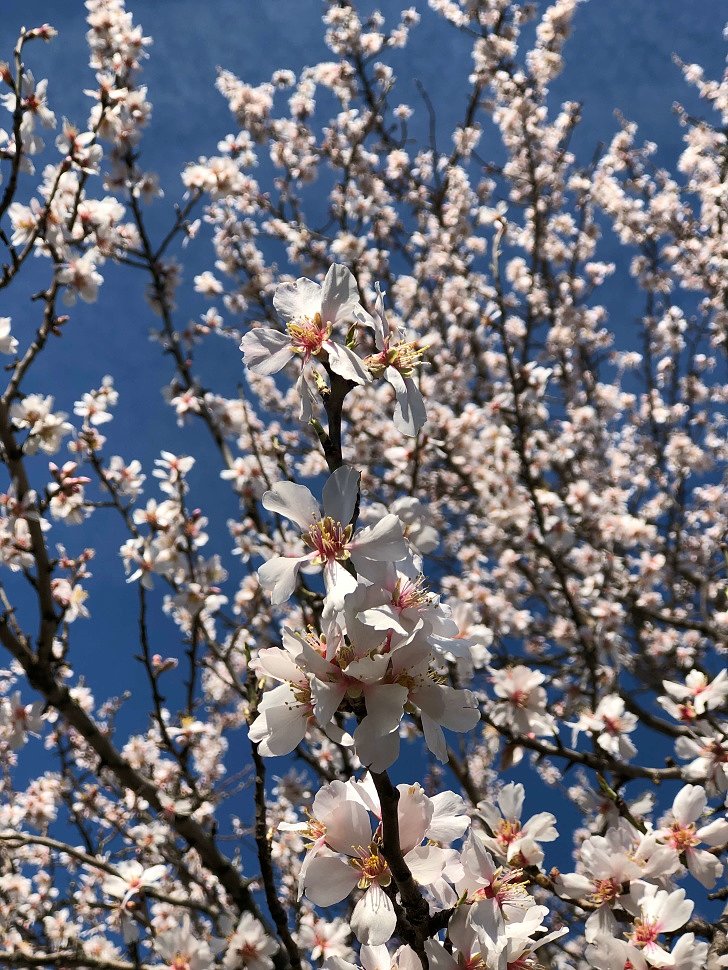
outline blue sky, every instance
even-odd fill
[[[253,84],[267,79],[275,68],[297,69],[329,56],[323,44],[319,0],[132,0],[128,6],[154,40],[143,74],[155,110],[143,143],[142,166],[157,172],[166,195],[148,210],[152,233],[159,239],[169,224],[172,204],[183,195],[179,172],[186,162],[213,152],[219,139],[235,128],[224,101],[214,88],[216,66],[226,67]],[[573,145],[584,162],[616,129],[615,108],[638,124],[643,138],[658,142],[657,163],[673,168],[681,147],[681,132],[671,109],[677,99],[695,108],[695,100],[671,58],[674,52],[687,61],[700,60],[710,77],[721,73],[725,54],[722,31],[726,8],[722,0],[659,0],[594,0],[579,7],[573,37],[566,49],[566,71],[553,87],[554,100],[581,100],[585,115]],[[218,463],[204,432],[180,432],[159,391],[171,374],[170,364],[145,337],[156,321],[143,299],[144,281],[131,270],[107,265],[103,270],[106,282],[97,304],[74,308],[68,332],[32,373],[25,390],[54,393],[59,405],[69,412],[80,395],[112,372],[121,394],[116,420],[102,429],[109,437],[108,452],[141,459],[148,477],[146,495],[156,495],[151,478],[152,462],[162,448],[198,455],[197,483],[206,487],[217,511],[211,546],[226,552],[225,519],[236,514],[237,504],[217,481]],[[78,621],[73,632],[75,664],[102,697],[119,691],[119,670],[134,696],[121,723],[142,725],[134,713],[148,710],[145,678],[130,657],[136,650],[136,591],[127,588],[116,549],[125,536],[111,513],[100,513],[81,532],[57,528],[54,535],[75,551],[81,541],[99,548],[93,567],[91,621]],[[93,85],[85,44],[84,4],[78,0],[4,0],[0,31],[0,58],[9,59],[18,28],[49,21],[60,31],[55,43],[28,48],[28,63],[37,78],[49,77],[49,100],[55,112],[82,124],[91,104],[81,90]],[[430,94],[443,130],[452,126],[451,104],[457,103],[470,67],[465,44],[456,31],[446,28],[417,0],[424,22],[413,32],[411,45],[394,62],[404,93],[423,125],[426,116],[413,82],[420,80]],[[37,323],[27,297],[47,282],[47,263],[34,259],[30,271],[8,291],[0,292],[0,314],[14,317],[14,333],[26,344]],[[185,251],[185,284],[179,294],[178,326],[207,308],[191,288],[192,277],[214,263],[204,235]],[[234,343],[220,343],[214,370],[231,394],[243,371]],[[625,334],[638,307],[627,299],[623,276],[610,284],[610,306],[615,326]],[[154,649],[167,655],[180,651],[174,627],[163,618],[153,625]],[[380,9],[394,19],[400,5],[384,0]],[[626,265],[609,239],[602,252]]]

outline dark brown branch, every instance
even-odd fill
[[[255,838],[262,881],[267,903],[280,938],[285,948],[291,968],[295,970],[302,970],[301,957],[296,943],[291,936],[286,911],[279,897],[279,891],[276,885],[275,876],[272,862],[267,819],[265,781],[265,767],[256,744],[251,743],[253,761],[255,768]]]

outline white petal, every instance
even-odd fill
[[[443,730],[439,724],[428,716],[424,711],[421,711],[421,719],[425,740],[427,747],[441,764],[447,763],[448,759],[448,755],[446,742]]]
[[[396,924],[396,916],[393,905],[382,889],[376,885],[372,885],[356,905],[351,918],[351,927],[359,941],[364,944],[375,946],[386,943],[393,935]]]
[[[332,721],[322,729],[332,742],[351,749],[354,745],[353,737],[345,730]]]
[[[351,544],[351,549],[358,556],[376,561],[393,562],[406,558],[408,551],[406,543],[403,535],[402,524],[396,515],[389,513],[374,525],[365,528],[358,532]]]
[[[602,905],[590,914],[585,923],[585,938],[588,943],[593,943],[603,936],[607,937],[620,936],[620,930],[609,905]]]
[[[269,328],[258,328],[245,334],[240,345],[243,352],[245,365],[254,373],[265,375],[275,374],[283,368],[293,356],[291,349],[289,336]]]
[[[365,945],[361,947],[359,956],[362,967],[366,970],[391,970],[392,962],[387,945],[369,946]]]
[[[711,846],[717,846],[728,842],[728,822],[724,819],[715,819],[715,820],[698,829],[696,833],[697,837]]]
[[[357,614],[357,618],[361,623],[375,631],[393,631],[406,635],[408,631],[402,626],[394,610],[391,606],[385,605],[365,610]]]
[[[303,682],[305,679],[300,669],[294,662],[290,654],[286,651],[274,647],[260,650],[253,665],[259,677],[267,675],[281,682]]]
[[[667,967],[674,966],[674,960],[668,952],[656,942],[649,942],[644,948],[642,952],[645,957],[653,967]]]
[[[408,696],[407,688],[398,684],[381,684],[366,691],[365,700],[367,711],[367,716],[375,720],[382,733],[386,733],[397,728],[403,715],[403,708]]]
[[[159,880],[166,874],[167,869],[166,865],[158,864],[145,869],[142,876],[142,880],[145,885],[150,885]]]
[[[371,841],[371,826],[368,810],[359,802],[350,800],[342,803],[337,808],[326,820],[326,843],[335,851],[347,854],[354,855],[357,846],[368,846]]]
[[[496,864],[491,854],[486,848],[480,835],[475,831],[471,831],[462,851],[462,861],[464,866],[481,879],[492,882],[496,869]]]
[[[325,964],[326,970],[358,970],[357,965],[346,960],[341,957],[335,955],[331,955],[326,958]]]
[[[557,887],[561,893],[565,894],[571,898],[577,899],[586,896],[594,890],[593,881],[585,876],[577,873],[566,873],[560,875],[557,880]]]
[[[675,798],[673,805],[673,814],[676,820],[682,824],[689,824],[700,818],[707,802],[707,795],[702,787],[694,785],[686,785],[680,791]]]
[[[295,590],[299,568],[303,562],[311,557],[274,557],[258,569],[258,579],[263,589],[271,593],[271,605],[280,605],[286,602],[293,594]]]
[[[561,928],[553,931],[540,938],[532,944],[532,952],[544,945],[554,941],[556,939],[560,938],[570,932],[569,927],[561,927]]]
[[[312,318],[320,311],[321,303],[321,287],[315,282],[305,278],[300,278],[294,283],[289,282],[278,285],[275,292],[273,301],[274,307],[281,318],[286,322],[298,320],[304,317]]]
[[[318,856],[308,866],[304,891],[308,899],[320,906],[329,906],[340,902],[347,897],[357,884],[359,875],[357,870],[347,864],[337,857],[325,856]]]
[[[413,785],[399,784],[397,788],[399,795],[397,808],[398,812],[400,843],[403,853],[407,853],[422,843],[429,826],[433,811],[432,800],[426,796],[420,785]]]
[[[326,340],[322,346],[327,351],[329,365],[332,371],[348,380],[360,385],[368,383],[373,379],[371,373],[358,355],[349,347],[337,344],[330,340]]]
[[[723,872],[723,863],[711,853],[701,849],[691,848],[686,853],[687,866],[692,875],[707,889],[711,889]]]
[[[505,925],[502,912],[500,907],[495,899],[483,899],[473,904],[468,914],[467,921],[476,932],[479,940],[489,953],[499,954],[508,943],[504,933]]]
[[[522,812],[525,795],[523,784],[510,782],[500,792],[497,800],[505,818],[512,819],[520,819]]]
[[[301,649],[300,653],[296,655],[296,659],[307,671],[312,673],[321,680],[325,680],[332,674],[336,673],[336,668],[323,657],[314,650],[314,649],[302,639],[300,641]]]
[[[389,768],[396,760],[399,754],[400,744],[399,729],[384,735],[376,728],[372,720],[367,725],[367,718],[365,718],[354,733],[357,758],[374,772],[381,772]]]
[[[459,952],[467,956],[479,950],[479,944],[477,935],[467,919],[470,907],[464,906],[458,906],[449,921],[448,930],[448,937]]]
[[[554,815],[547,812],[543,812],[535,815],[530,818],[523,827],[522,834],[530,839],[541,841],[552,841],[558,838],[558,833],[555,827],[556,819]]]
[[[406,862],[415,880],[422,885],[429,885],[440,878],[447,861],[447,853],[442,849],[435,846],[418,846],[406,854]]]
[[[291,482],[282,481],[275,484],[271,490],[265,492],[262,497],[262,505],[269,511],[280,514],[299,525],[302,530],[306,531],[320,516],[319,506],[308,488]]]
[[[304,424],[308,424],[314,413],[314,408],[317,393],[316,388],[308,374],[309,368],[304,366],[296,383],[296,389],[300,397],[299,420]]]
[[[382,681],[389,665],[391,659],[388,655],[376,653],[370,656],[365,656],[353,661],[347,665],[346,672],[347,676],[367,685],[375,685]]]
[[[297,704],[288,685],[281,685],[268,693],[263,697],[268,699],[269,706],[263,708],[262,702],[260,712],[249,728],[249,740],[259,745],[260,754],[265,757],[273,757],[288,754],[302,741],[305,735],[309,716],[308,706]]]
[[[355,278],[348,268],[340,264],[332,264],[327,273],[321,289],[321,313],[323,324],[333,324],[352,319],[354,307],[360,303],[358,288]]]
[[[472,729],[481,720],[474,696],[468,690],[451,688],[445,685],[428,684],[410,693],[410,699],[434,720],[451,731],[462,732]]]
[[[344,598],[357,589],[357,580],[341,562],[337,560],[327,561],[324,567],[324,581],[327,592],[327,605],[331,605],[336,610],[343,610]]]
[[[324,486],[322,496],[323,514],[332,518],[346,526],[352,519],[359,491],[360,473],[351,466],[343,465],[330,476]]]
[[[664,910],[659,917],[659,923],[661,932],[670,932],[677,929],[686,923],[690,917],[694,908],[694,902],[685,898],[686,894],[684,889],[679,889],[674,892],[669,894]]]
[[[128,890],[128,881],[121,877],[112,875],[107,877],[103,883],[103,889],[107,894],[116,898],[122,898]]]
[[[346,692],[345,684],[323,684],[320,680],[314,679],[311,686],[314,703],[314,715],[320,727],[325,727],[330,723]]]
[[[426,423],[427,415],[423,397],[414,380],[410,377],[404,377],[393,367],[388,367],[384,375],[392,385],[395,391],[395,406],[393,418],[395,426],[403,434],[409,437],[415,437],[418,432]]]
[[[463,836],[470,824],[470,820],[466,812],[466,806],[462,797],[451,791],[444,791],[431,797],[434,811],[426,834],[428,838],[435,841],[448,843]]]

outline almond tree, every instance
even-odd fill
[[[0,407],[1,460],[7,472],[0,503],[0,638],[7,662],[0,674],[0,963],[5,967],[332,970],[718,969],[728,957],[727,819],[728,757],[726,424],[728,79],[708,80],[699,65],[681,65],[704,108],[699,118],[677,109],[685,145],[674,173],[661,169],[629,120],[584,165],[570,148],[581,106],[550,107],[548,88],[560,72],[577,0],[532,5],[504,0],[430,0],[429,9],[365,15],[351,2],[327,0],[322,18],[330,59],[255,86],[222,69],[216,83],[233,116],[233,130],[183,169],[180,199],[159,239],[149,227],[148,206],[161,190],[142,160],[152,110],[141,72],[149,41],[120,0],[87,0],[91,108],[86,122],[59,121],[39,48],[57,34],[50,24],[23,30],[0,76],[9,129],[0,133],[0,288],[33,291],[23,318],[0,317],[0,352],[7,358]],[[151,319],[164,396],[190,447],[162,449],[152,469],[114,444],[113,416],[134,405],[101,361],[97,388],[80,386],[76,375],[42,367],[74,324],[78,299],[104,312],[104,280],[113,272],[146,286],[150,320],[130,320],[129,337],[144,342]],[[472,62],[466,101],[437,119],[426,91],[416,107],[400,102],[392,61],[422,17],[469,40]],[[138,638],[102,697],[90,689],[77,631],[93,624],[101,656],[115,619],[94,608],[94,557],[127,574],[119,615],[136,612]],[[623,290],[644,303],[639,322],[607,318],[604,294],[615,267],[603,257],[606,226],[632,260]],[[190,323],[181,308],[190,292],[179,263],[193,247],[207,247],[211,266],[192,280],[209,309]],[[230,388],[210,361],[237,361],[237,385]],[[146,689],[129,694],[132,664],[144,672]],[[219,489],[230,489],[238,513],[228,518]],[[124,532],[120,550],[108,540],[109,520]],[[445,147],[433,135],[445,123],[453,136]],[[432,137],[416,138],[424,111]],[[73,414],[55,405],[71,393]]]

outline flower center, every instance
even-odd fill
[[[696,719],[697,715],[693,704],[689,702],[679,705],[679,716],[681,721],[690,721]]]
[[[302,684],[295,682],[289,682],[290,687],[296,704],[309,707],[311,712],[313,711],[313,704],[310,685],[306,684]]]
[[[328,516],[313,523],[308,532],[304,533],[302,538],[305,544],[316,551],[317,555],[313,560],[314,564],[321,565],[336,560],[345,560],[349,558],[350,554],[347,548],[353,532],[352,526],[345,526]]]
[[[504,819],[500,822],[496,836],[497,840],[504,846],[509,846],[517,839],[521,831],[521,823],[517,820],[512,820]]]
[[[391,882],[391,876],[387,862],[380,853],[379,847],[374,841],[368,848],[356,847],[360,857],[350,859],[350,864],[360,871],[361,875],[358,884],[358,888],[367,889],[375,882],[381,887],[387,887]]]
[[[426,583],[424,576],[420,575],[414,580],[406,580],[398,579],[392,594],[392,602],[394,606],[401,610],[413,608],[418,609],[429,604],[430,598]]]
[[[390,366],[399,371],[402,376],[407,377],[413,376],[416,366],[421,362],[421,358],[427,350],[427,346],[418,347],[416,343],[403,341],[391,345],[385,350],[368,358],[366,362],[369,369],[374,376],[380,376]]]
[[[643,947],[656,942],[659,935],[659,929],[656,923],[652,921],[644,921],[641,919],[636,919],[634,925],[633,933],[631,935],[631,942],[638,947]]]
[[[516,688],[510,695],[510,703],[516,707],[524,710],[528,705],[529,695],[527,691],[519,688]]]
[[[326,825],[312,815],[309,809],[304,809],[305,812],[308,817],[307,820],[307,829],[301,833],[304,837],[314,842],[315,842],[326,834]]]
[[[594,881],[594,891],[591,897],[594,902],[598,904],[606,903],[614,901],[621,893],[621,885],[612,877]]]
[[[249,962],[257,958],[259,951],[259,946],[257,942],[251,941],[246,941],[238,950],[238,954],[240,955],[244,962]]]
[[[723,747],[720,741],[715,740],[705,747],[703,749],[703,754],[712,759],[717,763],[728,763],[728,748]]]
[[[314,627],[310,627],[301,632],[301,639],[314,651],[321,656],[325,657],[327,649],[327,640],[325,634],[318,634]]]
[[[461,960],[460,964],[463,970],[486,970],[486,962],[479,952],[471,954],[468,958],[461,955]]]
[[[622,729],[620,720],[616,718],[604,716],[603,719],[604,728],[606,732],[613,736],[617,736],[620,735]]]
[[[695,837],[696,827],[694,823],[683,825],[675,820],[670,827],[670,834],[668,838],[669,844],[679,852],[682,852],[698,844],[700,840]]]
[[[504,903],[525,903],[527,881],[522,878],[524,870],[520,869],[505,870],[500,866],[495,872],[491,883],[478,889],[474,894],[473,899],[495,899],[501,907]]]
[[[305,361],[320,353],[323,344],[331,334],[331,327],[323,324],[320,313],[316,313],[313,318],[303,317],[297,321],[288,323],[286,328],[289,335],[293,352],[303,355]]]

